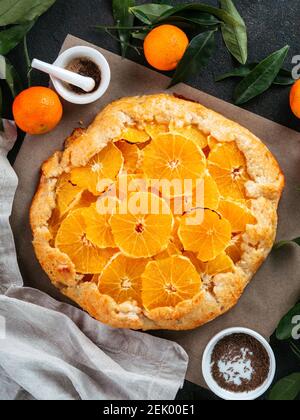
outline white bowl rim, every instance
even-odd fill
[[[51,76],[51,79],[54,86],[59,95],[69,102],[81,105],[93,103],[102,97],[108,89],[111,79],[111,74],[110,67],[104,55],[94,48],[86,46],[76,46],[68,49],[58,56],[54,64],[61,67],[66,67],[74,58],[85,57],[89,58],[97,64],[101,71],[101,84],[95,92],[83,94],[77,94],[76,92],[72,92],[69,88],[65,86],[63,82]]]
[[[264,337],[255,331],[247,328],[239,327],[235,327],[226,329],[214,336],[208,344],[204,352],[202,360],[202,370],[205,382],[213,393],[224,400],[256,400],[266,392],[272,384],[276,373],[276,361],[274,353],[269,343],[265,339]],[[270,359],[270,369],[268,377],[264,383],[254,391],[239,393],[228,391],[219,386],[212,376],[211,369],[211,355],[213,350],[218,342],[225,337],[234,334],[240,334],[238,333],[250,335],[259,341],[265,347]]]

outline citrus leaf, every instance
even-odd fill
[[[282,66],[284,62],[290,47],[286,45],[285,47],[275,52],[265,59],[252,70],[247,77],[244,78],[238,85],[235,90],[234,95],[234,100],[235,104],[240,105],[245,103],[264,92],[272,85]]]
[[[144,30],[141,30],[132,32],[131,33],[132,38],[142,40],[144,40],[149,32],[150,31]]]
[[[165,12],[173,8],[172,6],[165,4],[146,4],[144,5],[137,6],[133,7],[130,7],[130,12],[134,14],[134,16],[144,23],[150,25]]]
[[[24,37],[30,30],[33,26],[35,22],[30,22],[22,24],[13,26],[7,29],[0,32],[0,54],[5,55],[8,53],[20,43]]]
[[[252,70],[256,67],[258,63],[251,63],[235,68],[229,72],[219,76],[214,80],[217,82],[222,81],[228,78],[236,77],[240,77],[242,78],[248,76]],[[281,69],[274,81],[273,84],[276,85],[288,86],[293,85],[295,81],[292,77],[291,73],[292,72],[285,69]]]
[[[113,15],[116,22],[117,26],[122,27],[128,27],[133,26],[134,16],[130,12],[130,8],[135,5],[135,0],[112,0]],[[130,38],[130,32],[127,30],[119,29],[119,37],[121,44],[122,56],[125,57]]]
[[[4,26],[14,24],[20,24],[31,21],[35,20],[50,8],[54,4],[56,0],[0,0],[0,26]]]
[[[10,62],[8,59],[1,55],[0,56],[0,79],[5,80],[10,90],[13,97],[13,98],[18,95],[23,88],[22,83],[20,77],[15,68]]]
[[[276,331],[276,338],[281,341],[292,339],[293,339],[292,333],[294,328],[295,328],[295,324],[293,322],[294,317],[296,316],[300,316],[300,303],[298,303],[295,307],[290,310],[282,319],[279,324]]]
[[[241,64],[245,64],[247,62],[248,52],[248,48],[247,29],[244,21],[237,10],[232,0],[220,0],[220,4],[222,9],[229,13],[239,24],[232,24],[224,23],[221,28],[224,41],[229,51]]]
[[[300,237],[298,238],[296,238],[291,240],[287,240],[279,241],[279,242],[275,244],[273,249],[276,250],[281,248],[287,245],[290,245],[294,243],[300,246]]]
[[[216,17],[222,21],[228,24],[235,25],[240,23],[226,11],[215,7],[203,4],[186,4],[182,5],[176,6],[162,14],[154,23],[159,23],[169,17],[173,15],[177,15],[182,12],[189,11],[195,11],[207,13],[212,15]]]
[[[193,38],[188,47],[184,55],[177,68],[173,78],[169,87],[176,85],[178,83],[186,81],[188,77],[198,72],[205,66],[206,66],[211,56],[215,46],[215,31],[207,31],[200,34]]]
[[[194,11],[186,11],[171,16],[161,21],[161,23],[166,22],[174,22],[181,21],[190,23],[196,25],[208,27],[218,25],[222,22],[212,15],[211,14]]]
[[[273,83],[273,84],[277,85],[286,86],[290,86],[294,84],[295,82],[295,81],[292,76],[291,71],[289,71],[285,69],[281,69]]]
[[[299,395],[300,391],[300,373],[295,373],[281,380],[274,386],[269,395],[269,400],[278,401],[282,401],[295,400],[298,395]]]

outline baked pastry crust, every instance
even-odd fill
[[[33,244],[38,260],[54,285],[96,319],[113,327],[149,330],[154,329],[187,330],[195,328],[208,322],[228,311],[237,303],[245,288],[268,255],[274,243],[277,226],[277,210],[284,184],[284,177],[277,162],[271,153],[261,141],[244,127],[197,103],[164,94],[126,98],[113,102],[101,112],[86,131],[77,132],[67,140],[64,151],[55,153],[42,167],[41,180],[30,211],[30,219],[33,235]],[[109,296],[101,295],[96,284],[91,281],[83,281],[83,276],[77,274],[74,266],[69,257],[54,247],[52,235],[49,226],[49,221],[56,206],[56,186],[58,178],[65,172],[69,172],[75,167],[85,166],[93,156],[103,149],[111,141],[119,137],[127,126],[137,126],[141,128],[152,122],[168,124],[172,122],[180,127],[193,124],[206,134],[212,136],[220,142],[235,142],[246,158],[248,173],[251,179],[245,185],[247,198],[250,204],[250,209],[257,220],[257,224],[248,226],[242,238],[242,258],[235,266],[234,272],[216,275],[208,286],[203,284],[202,291],[191,300],[178,305],[175,309],[167,307],[146,311],[130,302],[118,304]]]

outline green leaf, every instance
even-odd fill
[[[197,25],[204,26],[215,26],[221,23],[222,22],[212,15],[207,13],[198,12],[194,11],[195,12],[186,11],[185,12],[179,13],[175,15],[173,15],[169,18],[167,19],[176,20],[181,20],[193,23]]]
[[[234,95],[234,100],[235,104],[240,105],[245,103],[264,92],[272,85],[282,66],[285,60],[289,50],[290,46],[285,46],[285,47],[275,52],[265,59],[252,70],[249,75],[242,80],[238,85],[235,90]]]
[[[294,78],[292,76],[291,71],[289,71],[285,69],[281,69],[273,83],[273,84],[277,85],[286,86],[290,86],[294,84],[295,82]]]
[[[34,24],[34,22],[31,22],[27,23],[13,26],[7,29],[0,32],[0,54],[5,55],[8,53],[20,43],[26,34],[30,31]]]
[[[54,4],[56,0],[0,0],[0,26],[4,26],[14,24],[21,24],[35,20],[50,8]]]
[[[177,68],[173,78],[169,87],[176,85],[178,83],[186,81],[190,76],[198,72],[205,66],[206,66],[211,56],[215,46],[215,31],[206,31],[208,32],[201,33],[192,39],[184,55]]]
[[[273,249],[276,250],[277,250],[285,246],[290,245],[294,243],[300,246],[300,237],[290,240],[286,240],[280,241],[274,245]]]
[[[134,16],[144,23],[150,25],[155,21],[164,13],[169,10],[173,9],[173,7],[169,5],[165,4],[146,4],[144,5],[136,6],[130,8],[130,12],[134,14]]]
[[[247,62],[248,52],[248,48],[247,29],[244,21],[237,10],[232,0],[220,0],[221,8],[230,14],[239,24],[232,24],[224,23],[222,26],[222,33],[224,41],[229,51],[241,64],[245,64]]]
[[[20,77],[15,68],[10,62],[8,59],[3,56],[0,55],[0,78],[6,81],[7,84],[10,90],[13,97],[13,98],[17,96],[23,89],[22,83]]]
[[[128,27],[133,26],[134,16],[130,12],[130,8],[135,5],[135,0],[112,0],[113,15],[116,22],[117,26],[124,27]],[[121,44],[122,56],[124,57],[126,54],[130,38],[130,32],[127,30],[119,29],[119,37]]]
[[[268,399],[272,401],[282,401],[295,400],[300,392],[300,373],[295,373],[281,380],[274,386],[269,395]]]
[[[295,323],[293,323],[293,320],[295,316],[300,316],[300,303],[298,303],[295,307],[290,310],[282,319],[279,324],[276,331],[276,336],[278,340],[283,341],[291,339],[293,339],[292,333],[294,328],[295,328]]]
[[[245,65],[235,68],[229,72],[219,76],[214,80],[217,82],[222,81],[228,78],[236,77],[240,77],[242,78],[248,76],[252,70],[256,67],[258,63],[252,63]],[[273,84],[278,85],[286,86],[293,85],[295,81],[292,77],[291,72],[287,70],[283,69],[281,69],[274,81]]]
[[[131,33],[132,38],[142,40],[144,40],[149,32],[149,29],[148,31],[146,30],[138,30],[140,31],[135,31]]]
[[[154,23],[159,23],[163,21],[167,18],[174,15],[178,15],[180,13],[187,11],[195,12],[195,11],[207,13],[212,15],[216,17],[222,21],[230,25],[239,24],[239,22],[226,11],[215,7],[203,4],[184,4],[186,5],[181,5],[171,8],[173,9],[168,10],[159,17]]]

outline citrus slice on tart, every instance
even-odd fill
[[[116,245],[126,256],[134,258],[144,258],[151,257],[166,249],[173,229],[173,218],[171,210],[165,201],[156,195],[149,193],[139,192],[141,193],[132,193],[128,198],[119,204],[117,210],[112,216],[110,220],[112,231]]]
[[[135,144],[143,143],[147,142],[150,138],[148,133],[135,127],[127,127],[122,133],[119,139],[120,140],[124,140],[130,143]]]
[[[91,159],[85,167],[74,168],[71,172],[71,182],[84,189],[88,189],[92,193],[96,195],[102,194],[115,179],[122,169],[124,161],[122,153],[111,141],[109,144]]]
[[[100,293],[110,296],[119,304],[129,301],[136,301],[140,307],[142,304],[141,298],[142,280],[142,275],[148,262],[148,259],[133,259],[127,257],[121,253],[117,253],[111,260],[104,269],[99,278],[98,286]]]
[[[63,253],[69,256],[74,265],[77,272],[81,274],[97,274],[101,272],[109,260],[114,254],[116,251],[110,248],[105,249],[101,249],[93,244],[92,242],[87,239],[87,227],[84,215],[84,212],[89,209],[84,208],[75,210],[68,215],[61,224],[57,233],[55,241],[55,246]]]
[[[219,206],[218,210],[223,217],[227,219],[230,223],[232,228],[232,232],[234,233],[245,232],[247,225],[250,225],[258,223],[256,219],[248,208],[244,206],[239,203],[228,200],[221,200]]]
[[[192,263],[187,258],[180,256],[173,256],[170,258],[152,261],[148,263],[142,277],[142,299],[144,307],[148,310],[152,310],[161,307],[175,307],[182,302],[191,299],[201,291],[201,279]]]
[[[246,198],[245,183],[250,180],[250,178],[247,172],[247,163],[244,155],[238,148],[235,142],[231,142],[229,143],[223,143],[213,147],[208,158],[208,168],[210,173],[216,182],[221,195],[226,198],[230,198],[236,200],[243,200]]]
[[[203,262],[212,261],[227,248],[231,240],[231,226],[229,222],[220,216],[217,212],[209,210],[194,210],[182,217],[178,233],[179,237],[183,244],[186,251],[191,251],[197,253],[197,257]]]
[[[109,221],[113,212],[114,212],[118,201],[116,198],[109,197],[105,197],[100,199],[95,203],[88,208],[82,213],[86,226],[86,239],[99,248],[115,248],[116,246]]]
[[[213,261],[203,262],[198,259],[195,253],[189,252],[185,252],[183,255],[189,258],[195,267],[199,274],[203,275],[212,276],[212,277],[218,274],[232,272],[234,271],[234,264],[230,257],[224,252],[218,255]]]
[[[194,142],[200,149],[204,149],[206,148],[208,144],[208,140],[206,135],[201,131],[195,127],[191,126],[183,127],[176,127],[172,125],[170,127],[170,132],[176,134],[178,134]]]
[[[115,143],[115,144],[122,153],[124,159],[124,163],[123,170],[127,172],[128,174],[135,173],[138,167],[140,156],[140,151],[138,147],[134,144],[131,144],[125,141],[119,141]]]
[[[176,197],[170,200],[172,210],[174,215],[182,215],[187,212],[191,211],[192,209],[205,208],[213,210],[217,210],[219,206],[220,200],[220,194],[216,183],[212,177],[207,172],[203,179],[197,182],[197,187],[193,190],[191,195],[188,194],[182,197]]]
[[[59,211],[60,215],[64,215],[76,201],[79,201],[82,193],[83,189],[77,185],[72,183],[71,178],[71,174],[65,173],[60,176],[57,183],[56,190],[57,210]]]
[[[165,124],[150,123],[145,126],[145,130],[147,133],[151,138],[152,139],[154,139],[162,134],[165,134],[169,132],[169,126],[166,124]]]
[[[174,134],[164,134],[155,138],[144,150],[143,168],[145,176],[152,180],[156,180],[163,195],[171,197],[184,195],[185,188],[192,189],[190,184],[196,184],[198,180],[203,178],[206,168],[206,159],[201,149],[196,146],[192,141],[180,135]]]

